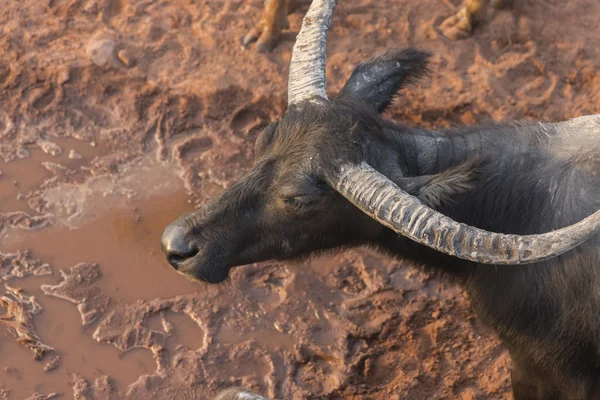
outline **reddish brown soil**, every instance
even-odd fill
[[[55,392],[66,398],[208,398],[218,389],[236,384],[277,398],[420,399],[508,399],[510,359],[493,335],[479,324],[458,288],[428,278],[412,267],[360,250],[298,266],[269,263],[236,269],[227,284],[216,286],[193,284],[169,270],[157,244],[163,227],[179,214],[200,205],[243,174],[251,164],[255,126],[279,117],[285,111],[288,65],[294,35],[309,4],[305,0],[290,18],[291,28],[271,55],[241,48],[240,39],[259,17],[263,1],[223,0],[139,0],[0,0],[0,280],[7,284],[0,289],[0,399],[51,398]],[[539,119],[551,122],[598,111],[600,99],[599,63],[600,3],[595,0],[516,2],[512,8],[493,13],[488,24],[477,29],[472,39],[452,43],[435,29],[459,1],[437,0],[406,1],[344,0],[337,9],[329,44],[329,90],[334,94],[361,59],[392,47],[418,47],[437,54],[433,76],[406,90],[389,113],[392,118],[431,127],[490,120]]]

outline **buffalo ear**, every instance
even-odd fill
[[[432,55],[428,52],[411,49],[395,49],[361,63],[353,72],[335,99],[349,96],[359,98],[370,104],[379,112],[383,112],[392,102],[394,97],[403,86],[418,80],[429,73],[428,60]]]
[[[478,158],[448,169],[438,174],[413,177],[405,177],[397,179],[395,183],[402,189],[408,193],[418,198],[426,205],[434,209],[438,209],[443,206],[450,204],[460,195],[470,191],[475,187],[481,175],[484,164],[488,161],[483,158]]]

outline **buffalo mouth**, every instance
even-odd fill
[[[228,279],[230,268],[219,263],[202,260],[197,256],[186,260],[179,264],[175,269],[178,273],[195,282],[201,282],[213,284],[218,284],[223,282]]]

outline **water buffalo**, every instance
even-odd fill
[[[261,52],[270,51],[276,45],[282,30],[289,28],[288,14],[294,11],[297,0],[264,0],[264,8],[260,19],[244,37],[242,43],[246,46],[256,41],[256,48]],[[489,6],[496,8],[501,7],[506,0],[464,0],[463,4],[456,13],[444,20],[440,26],[440,31],[447,37],[454,40],[465,39],[471,35],[473,28],[476,24],[485,20]]]
[[[418,264],[463,286],[480,318],[495,330],[512,356],[512,388],[516,399],[590,399],[596,385],[600,352],[600,115],[586,116],[559,123],[500,123],[434,131],[397,124],[380,116],[403,85],[426,74],[428,54],[417,50],[394,50],[360,64],[334,99],[326,97],[325,47],[336,0],[314,0],[303,22],[292,53],[288,93],[288,109],[283,117],[263,130],[255,142],[255,163],[250,172],[200,211],[182,216],[164,229],[161,247],[172,267],[183,275],[214,284],[225,280],[231,267],[273,259],[293,259],[332,250],[365,245]]]

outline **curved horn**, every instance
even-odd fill
[[[450,218],[424,205],[416,198],[405,192],[369,165],[364,162],[358,166],[345,165],[332,183],[336,190],[365,213],[396,232],[416,242],[446,254],[467,260],[485,264],[508,265],[528,264],[545,260],[558,256],[586,241],[600,230],[600,211],[572,225],[548,233],[529,235],[521,235],[494,233],[454,221]]]
[[[304,17],[300,31],[293,46],[288,85],[288,105],[292,105],[313,97],[327,99],[326,88],[326,45],[328,32],[338,0],[313,0],[309,9]]]

